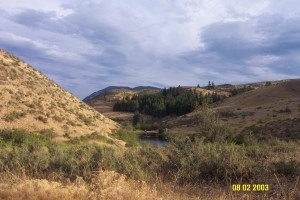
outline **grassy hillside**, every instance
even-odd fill
[[[215,108],[215,111],[219,113],[219,118],[222,123],[231,125],[238,132],[247,127],[255,126],[260,127],[269,127],[265,130],[268,132],[272,131],[274,135],[283,134],[290,132],[294,132],[296,134],[300,134],[300,130],[295,127],[299,127],[300,111],[300,79],[295,80],[290,80],[266,87],[259,88],[259,89],[229,98]],[[285,123],[289,121],[291,123]]]
[[[70,136],[78,136],[91,133],[95,131],[105,135],[117,128],[118,124],[99,113],[60,87],[41,73],[19,59],[0,49],[0,96],[1,100],[0,105],[0,127],[3,129],[10,129],[21,128],[31,131],[51,130],[60,136],[67,134]]]
[[[198,107],[194,112],[182,116],[165,118],[160,121],[159,126],[170,128],[163,134],[168,140],[167,146],[152,146],[139,143],[137,131],[117,129],[118,124],[105,117],[61,88],[46,77],[15,57],[0,50],[0,96],[2,100],[0,104],[0,182],[0,199],[168,199],[300,199],[300,188],[299,87],[299,80],[286,81],[268,87],[260,83],[254,90],[228,98],[221,102],[207,106]],[[134,93],[113,91],[90,101],[95,105],[102,102],[113,102],[117,99]],[[214,89],[200,88],[192,88],[200,92],[222,92],[229,95],[231,90],[244,87],[223,85]],[[57,136],[65,139],[61,142]],[[261,188],[255,191],[254,186]],[[237,185],[241,186],[237,192]],[[116,145],[121,143],[126,145]]]
[[[109,118],[120,122],[125,121],[131,121],[133,116],[133,113],[125,112],[117,112],[113,111],[113,107],[116,102],[126,97],[126,96],[130,96],[148,94],[155,94],[159,92],[159,90],[153,89],[137,90],[133,90],[117,89],[115,90],[109,91],[97,96],[92,99],[88,100],[87,103],[89,105],[104,115]]]
[[[285,141],[272,137],[267,140],[261,141],[250,135],[233,136],[230,130],[218,124],[210,111],[201,113],[198,117],[199,134],[189,137],[176,136],[171,138],[168,146],[158,147],[140,145],[122,148],[115,148],[115,146],[105,146],[89,142],[98,135],[73,139],[65,143],[54,142],[51,135],[41,135],[31,134],[20,130],[0,132],[0,187],[0,198],[13,198],[26,199],[30,198],[41,199],[47,197],[53,199],[170,199],[299,199],[300,157],[299,141]],[[233,184],[263,184],[265,188],[261,191],[232,191]],[[118,134],[123,137],[130,133],[123,131]]]
[[[236,134],[238,134],[245,129],[259,130],[263,130],[267,132],[272,132],[276,135],[288,135],[284,133],[289,132],[299,135],[300,103],[300,79],[295,80],[273,81],[271,86],[265,86],[265,82],[261,83],[249,84],[255,89],[244,93],[229,97],[214,105],[210,106],[218,116],[218,123],[230,126]],[[197,126],[197,121],[195,117],[199,111],[195,111],[186,115],[169,119],[164,119],[163,123],[169,128],[169,131],[176,133],[184,132],[195,133],[198,131]],[[227,89],[229,91],[235,88],[241,88],[245,86],[228,86]],[[224,87],[221,89],[225,90],[226,88]]]

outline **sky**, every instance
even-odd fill
[[[109,86],[148,86],[165,87],[182,85],[189,86],[206,86],[209,80],[217,84],[238,84],[250,82],[299,78],[300,72],[300,5],[298,0],[287,0],[283,1],[271,0],[138,0],[53,0],[49,1],[33,0],[0,0],[0,48],[5,50],[17,56],[81,99],[94,92]]]

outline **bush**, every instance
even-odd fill
[[[271,151],[270,147],[264,142],[263,141],[259,141],[255,135],[253,135],[251,131],[247,131],[245,132],[244,132],[235,137],[234,137],[233,141],[235,144],[242,145],[245,147],[246,154],[248,157],[255,158],[264,158],[270,155]]]
[[[39,135],[26,132],[22,130],[5,130],[0,132],[1,149],[0,154],[0,172],[11,172],[15,174],[21,173],[25,173],[29,175],[43,177],[54,172],[55,173],[63,177],[74,179],[78,176],[81,176],[88,180],[92,176],[93,172],[97,171],[101,168],[111,170],[115,170],[119,159],[115,154],[115,150],[97,145],[91,144],[82,145],[72,144],[57,144],[52,142],[50,137],[43,135]]]
[[[84,121],[84,124],[88,126],[92,124],[93,120],[91,117],[86,117],[85,115],[81,114],[79,114],[78,117],[83,123]]]
[[[52,117],[52,119],[58,122],[62,122],[64,119],[63,118],[56,115]]]
[[[169,145],[165,147],[152,147],[148,145],[139,146],[135,146],[128,148],[120,148],[101,146],[97,144],[91,144],[89,140],[100,139],[103,137],[96,132],[89,135],[75,138],[66,143],[55,143],[51,140],[52,134],[41,134],[39,135],[26,132],[22,130],[4,130],[0,132],[0,173],[3,172],[17,174],[25,174],[30,176],[39,178],[56,177],[61,180],[65,178],[75,180],[77,176],[83,177],[85,181],[91,180],[94,174],[100,170],[115,171],[123,174],[130,178],[141,180],[151,180],[156,181],[158,177],[165,181],[171,181],[182,184],[209,182],[239,182],[261,177],[262,172],[271,172],[265,169],[273,166],[274,172],[287,176],[294,176],[299,175],[300,163],[297,161],[279,161],[266,165],[260,162],[257,163],[257,158],[264,157],[269,151],[264,144],[259,142],[249,134],[241,136],[239,144],[237,144],[237,139],[232,136],[212,142],[203,138],[197,136],[191,137],[185,136],[173,138]],[[291,143],[285,143],[282,141],[276,140],[274,144],[273,152],[282,150],[282,145],[285,145],[284,149],[288,152],[293,149],[297,152],[299,144],[295,142]],[[115,137],[122,138],[127,141],[138,141],[134,132],[119,131],[113,134]],[[276,148],[281,146],[281,150]]]
[[[133,119],[133,123],[132,121],[133,126],[137,125],[140,121],[141,115],[140,117],[140,113],[136,111],[134,114]]]
[[[8,122],[11,122],[17,119],[19,119],[26,116],[26,113],[13,111],[14,112],[11,112],[7,114],[3,117],[4,120]]]
[[[271,86],[273,84],[269,81],[265,83],[265,86]]]
[[[198,124],[198,132],[196,136],[197,138],[204,137],[205,141],[214,142],[221,142],[223,141],[230,136],[232,131],[228,126],[224,125],[220,126],[217,122],[217,118],[216,114],[212,112],[207,108],[203,108],[203,109],[199,111],[196,117]]]
[[[115,137],[117,139],[125,141],[128,145],[129,146],[137,146],[139,144],[138,141],[138,135],[135,133],[131,131],[118,130],[113,133],[113,137]]]
[[[102,135],[101,136],[98,132],[94,132],[89,135],[80,136],[80,138],[75,138],[78,139],[80,141],[84,142],[92,140],[99,140],[109,144],[114,144],[114,141]]]
[[[226,143],[206,143],[202,140],[196,138],[195,141],[185,140],[185,142],[173,143],[171,151],[168,155],[169,157],[169,161],[166,168],[170,170],[180,183],[192,182],[193,183],[201,182],[203,180],[210,181],[214,180],[221,181],[225,181],[245,179],[250,178],[251,174],[251,163],[246,154],[244,147]]]
[[[282,174],[286,176],[295,176],[300,175],[300,163],[294,160],[291,160],[287,162],[286,161],[282,161],[274,162],[272,163],[275,168],[275,172]]]
[[[39,121],[44,122],[42,123],[47,123],[48,120],[46,120],[48,119],[44,117],[40,115],[40,117],[39,115],[36,119]]]
[[[1,149],[0,154],[0,171],[10,171],[15,173],[19,173],[24,170],[29,172],[31,174],[36,174],[41,171],[46,169],[49,165],[49,161],[50,157],[49,150],[46,144],[50,144],[50,137],[43,135],[38,135],[26,132],[22,130],[18,130],[12,131],[8,130],[4,130],[0,132],[0,137],[7,145]]]

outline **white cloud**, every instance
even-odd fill
[[[161,0],[145,1],[135,0],[121,1],[113,0],[109,1],[101,0],[64,0],[42,1],[36,0],[18,1],[14,0],[6,1],[0,0],[1,7],[0,12],[0,45],[12,53],[33,64],[40,70],[56,80],[60,84],[78,96],[82,98],[91,92],[110,85],[126,85],[133,86],[147,84],[154,84],[167,86],[176,85],[206,84],[208,80],[213,80],[217,83],[235,83],[260,80],[269,78],[280,79],[291,77],[300,72],[296,68],[300,63],[298,56],[300,49],[299,39],[300,30],[297,25],[300,18],[300,9],[296,0],[289,0],[284,2],[267,0],[230,0],[226,1],[220,0]]]

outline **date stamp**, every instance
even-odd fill
[[[231,187],[232,191],[237,191],[254,192],[260,192],[269,191],[270,187],[269,189],[269,184],[232,184]]]

